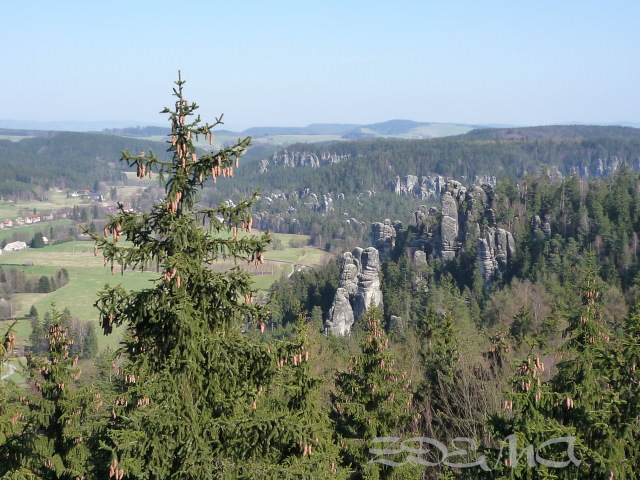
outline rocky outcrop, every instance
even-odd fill
[[[379,253],[377,249],[372,247],[363,250],[361,256],[361,269],[358,276],[357,290],[353,307],[354,316],[357,320],[367,309],[370,305],[379,306],[382,304],[382,292],[380,286],[379,274],[380,266]]]
[[[440,211],[433,207],[422,206],[412,214],[410,226],[416,234],[409,245],[410,253],[415,262],[424,262],[427,255],[438,256],[444,261],[453,260],[468,241],[476,241],[476,256],[482,265],[482,272],[485,283],[490,283],[494,279],[498,269],[505,268],[515,255],[515,243],[510,232],[496,226],[494,205],[495,193],[491,184],[473,185],[467,190],[459,181],[449,180],[443,185],[440,200]],[[535,226],[545,231],[545,224],[537,217]],[[418,252],[424,252],[424,257],[416,254]]]
[[[534,230],[540,230],[544,233],[546,237],[550,237],[551,233],[550,216],[548,213],[542,220],[539,215],[535,215],[533,221],[533,226]]]
[[[378,251],[373,246],[365,249],[357,248],[350,252],[344,253],[342,257],[340,278],[338,288],[327,320],[325,324],[326,328],[330,333],[343,336],[349,334],[353,324],[372,303],[376,306],[382,305],[382,292],[380,288],[379,274],[380,264]]]
[[[329,165],[340,162],[351,157],[348,155],[342,155],[330,152],[322,152],[320,155],[312,152],[295,152],[286,149],[273,154],[270,159],[266,158],[259,161],[259,167],[261,174],[275,167],[300,167],[309,166],[315,168],[325,165]]]
[[[323,198],[322,205],[322,207],[325,212],[329,212],[334,210],[333,203],[333,201],[330,195],[331,194],[325,194],[321,197]]]
[[[17,251],[27,248],[27,244],[25,242],[21,241],[16,241],[14,242],[8,243],[4,248],[5,253],[6,252]]]
[[[414,175],[407,175],[404,179],[404,181],[401,180],[400,176],[396,176],[394,188],[394,192],[397,194],[413,195],[415,188],[418,183],[418,177]]]
[[[497,273],[500,268],[505,268],[515,255],[515,242],[511,233],[503,229],[489,228],[485,237],[477,239],[476,256],[480,263],[482,268],[482,276],[485,284],[489,284],[494,280]]]
[[[441,255],[444,260],[451,260],[455,257],[459,247],[458,237],[459,231],[458,204],[449,191],[445,191],[441,198],[441,221],[440,228],[441,250]]]
[[[441,193],[444,183],[444,178],[438,175],[434,176],[429,175],[421,177],[420,194],[420,199],[430,199],[437,198]]]
[[[403,178],[397,175],[393,186],[394,192],[399,195],[410,195],[422,199],[430,199],[437,198],[441,193],[442,188],[444,185],[444,177],[437,175],[430,175],[419,177],[415,175],[407,175]]]
[[[350,332],[354,322],[354,315],[352,307],[349,300],[349,294],[345,288],[338,288],[333,303],[329,312],[329,319],[326,323],[326,327],[332,334],[342,336],[348,335]]]
[[[378,251],[381,263],[387,258],[388,258],[395,246],[395,241],[397,234],[396,226],[393,225],[389,219],[385,219],[384,222],[376,222],[372,224],[371,243]]]

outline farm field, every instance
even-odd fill
[[[71,227],[73,223],[71,220],[64,219],[47,222],[40,222],[36,224],[28,225],[0,230],[0,244],[4,239],[8,243],[21,238],[27,240],[21,240],[28,243],[37,231],[41,231],[43,235],[48,236],[48,232],[51,227],[55,228],[61,226],[66,226]]]
[[[35,200],[22,202],[8,203],[0,203],[0,220],[7,218],[14,218],[20,215],[22,210],[22,216],[32,214],[34,208],[39,213],[50,210],[55,210],[66,207],[81,206],[87,207],[93,204],[91,202],[85,201],[78,197],[74,197],[68,198],[64,192],[59,192],[51,189],[47,194],[47,200],[41,201]]]
[[[13,267],[20,268],[31,274],[48,275],[53,274],[57,268],[65,268],[69,275],[69,284],[51,293],[22,293],[13,295],[14,310],[13,316],[19,318],[28,314],[32,306],[35,306],[41,316],[50,309],[54,301],[58,310],[69,309],[72,315],[77,317],[82,321],[97,321],[98,315],[93,305],[97,298],[97,293],[107,284],[120,285],[127,290],[136,290],[150,287],[162,276],[154,271],[139,272],[127,271],[121,274],[116,267],[115,275],[111,274],[109,266],[104,267],[102,256],[93,256],[93,242],[74,241],[38,249],[26,249],[21,251],[4,253],[0,258],[0,265],[5,269]],[[240,261],[238,266],[247,269],[254,277],[259,300],[266,301],[270,285],[283,274],[289,275],[295,269],[304,266],[320,265],[328,260],[329,254],[313,247],[305,246],[293,249],[289,245],[290,240],[295,238],[298,244],[306,243],[307,237],[298,235],[272,234],[282,244],[283,250],[269,250],[265,252],[265,264],[256,269],[254,265],[248,265]],[[31,327],[28,319],[19,321],[17,328],[18,347],[24,346],[30,333]],[[117,348],[119,340],[118,334],[105,336],[98,334],[99,351],[106,347]],[[222,261],[212,267],[217,270],[225,270],[233,267],[234,263]]]

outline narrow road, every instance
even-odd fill
[[[5,379],[12,375],[15,371],[15,366],[11,364],[7,364],[9,372],[5,374],[0,377],[0,380],[4,380]]]

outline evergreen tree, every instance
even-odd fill
[[[42,248],[46,245],[44,243],[43,234],[40,232],[36,232],[29,245],[31,249],[32,248]]]
[[[594,252],[589,252],[587,260],[587,266],[584,272],[584,281],[580,289],[581,309],[570,318],[569,326],[565,333],[568,338],[565,344],[563,353],[567,358],[558,364],[558,371],[552,381],[553,389],[565,399],[554,408],[554,414],[563,424],[574,428],[579,439],[583,442],[581,474],[594,478],[605,478],[613,474],[616,479],[633,477],[629,462],[625,460],[625,445],[628,441],[628,428],[622,423],[618,412],[625,405],[620,393],[614,386],[619,370],[616,361],[620,354],[620,345],[611,341],[610,333],[604,324],[602,317],[601,287]]]
[[[486,460],[484,465],[469,472],[473,478],[544,480],[563,478],[570,479],[576,478],[581,464],[580,453],[584,452],[580,440],[576,438],[575,428],[563,425],[551,416],[552,409],[562,400],[560,394],[552,392],[548,384],[541,382],[546,368],[539,358],[530,353],[516,371],[511,383],[511,390],[503,404],[504,414],[492,417],[491,422],[500,445],[496,449],[486,451]]]
[[[29,421],[29,432],[22,440],[20,461],[22,466],[38,478],[47,479],[69,479],[86,478],[92,471],[91,451],[87,445],[87,441],[91,433],[89,418],[99,402],[88,387],[79,387],[78,381],[82,372],[77,366],[78,358],[68,355],[73,341],[68,335],[68,330],[63,317],[53,306],[49,319],[47,336],[49,340],[49,349],[46,359],[30,354],[27,359],[30,372],[30,383],[40,394],[24,400],[30,410]]]
[[[620,424],[627,428],[623,435],[629,439],[626,448],[626,457],[632,470],[636,473],[640,467],[640,350],[640,306],[636,304],[627,321],[623,343],[623,350],[620,365],[620,375],[617,380],[616,385],[624,402],[620,412]]]
[[[373,440],[380,437],[389,437],[403,430],[410,417],[408,412],[412,397],[409,392],[410,382],[406,372],[399,372],[394,369],[394,358],[388,348],[389,340],[381,324],[382,309],[370,306],[359,321],[363,327],[359,353],[350,358],[348,371],[338,373],[335,380],[336,390],[332,395],[332,415],[337,437],[341,445],[344,466],[351,470],[353,479],[368,478],[406,478],[408,472],[418,473],[419,469],[409,465],[399,467],[376,461],[376,457],[368,451],[377,447]],[[396,456],[382,458],[400,464],[404,463],[404,459]]]
[[[49,277],[48,277],[44,275],[40,277],[38,285],[38,290],[37,288],[38,293],[47,293],[51,292],[51,283]]]
[[[48,349],[49,342],[46,336],[46,327],[40,319],[36,316],[31,318],[31,332],[29,336],[29,341],[31,345],[30,351],[36,354],[41,354],[45,353]]]
[[[21,447],[24,440],[25,418],[26,408],[21,403],[18,397],[23,394],[11,381],[0,379],[0,459],[0,478],[20,478],[21,474],[27,476],[28,472],[20,466],[23,453]],[[4,375],[6,362],[13,352],[16,344],[15,327],[15,321],[0,335],[0,370]]]
[[[250,136],[229,147],[198,156],[193,141],[200,135],[213,142],[212,128],[223,122],[202,125],[199,117],[192,118],[198,106],[183,97],[183,81],[179,78],[174,89],[175,108],[162,111],[170,116],[172,161],[161,161],[151,152],[134,155],[123,151],[123,160],[136,167],[139,176],[158,174],[166,187],[166,197],[141,216],[121,209],[119,215],[111,217],[102,236],[92,235],[113,273],[117,264],[122,270],[157,266],[161,275],[151,288],[129,292],[118,286],[106,286],[96,303],[105,335],[111,333],[114,326],[124,325],[129,329],[121,350],[123,357],[117,382],[118,394],[103,446],[111,475],[119,478],[188,479],[215,478],[283,478],[334,477],[336,466],[331,443],[319,425],[311,400],[313,381],[304,365],[308,358],[300,342],[265,342],[258,337],[268,314],[264,307],[253,302],[256,292],[248,272],[240,268],[218,273],[207,267],[221,257],[252,263],[262,263],[269,235],[251,235],[252,221],[249,211],[256,195],[235,205],[226,202],[215,208],[197,208],[198,194],[207,180],[233,176],[240,157],[250,143]],[[116,244],[122,235],[131,243],[126,247]]]
[[[85,325],[83,348],[80,357],[83,359],[92,359],[97,355],[98,351],[98,343],[97,336],[94,323],[90,322]]]

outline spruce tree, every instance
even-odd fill
[[[628,430],[621,420],[619,413],[625,402],[615,384],[619,374],[617,362],[621,352],[620,343],[612,341],[612,334],[604,323],[602,315],[601,281],[599,277],[594,253],[589,253],[584,274],[584,282],[580,288],[581,304],[579,311],[571,317],[565,334],[568,338],[563,348],[564,360],[558,364],[558,371],[552,380],[553,389],[562,396],[554,410],[554,416],[565,425],[573,427],[584,446],[582,453],[583,463],[580,468],[582,475],[588,475],[592,478],[604,478],[613,474],[616,479],[629,478],[633,475],[625,454]]]
[[[12,381],[0,379],[0,478],[19,478],[19,475],[29,473],[21,467],[21,462],[23,453],[21,447],[24,437],[26,407],[21,404],[19,397],[21,393]],[[0,368],[4,375],[5,363],[14,351],[16,340],[14,328],[17,322],[13,322],[0,337]]]
[[[79,380],[82,372],[78,365],[78,357],[70,355],[70,349],[74,341],[68,334],[68,326],[54,305],[50,314],[50,320],[47,325],[47,337],[49,341],[49,349],[45,358],[30,354],[27,359],[30,373],[30,384],[38,394],[31,396],[23,396],[22,400],[29,410],[28,421],[29,428],[20,440],[21,448],[20,463],[23,469],[41,479],[80,479],[89,478],[92,474],[92,455],[87,443],[92,432],[90,419],[98,408],[99,400],[90,387],[80,385]]]
[[[502,405],[504,413],[491,417],[491,423],[498,445],[494,450],[486,450],[485,468],[476,468],[468,472],[475,478],[541,480],[577,478],[582,461],[580,457],[585,451],[580,439],[576,438],[575,428],[564,425],[552,417],[552,411],[559,403],[564,402],[566,407],[572,404],[560,394],[553,392],[548,384],[542,381],[546,367],[539,357],[529,354],[516,371],[511,381],[511,389]],[[550,466],[551,461],[563,467]],[[551,443],[545,446],[545,441]],[[565,441],[558,439],[571,439]]]
[[[158,175],[165,188],[165,197],[147,212],[138,215],[120,208],[120,214],[110,217],[102,236],[91,235],[111,270],[156,268],[159,276],[150,288],[129,292],[118,286],[105,286],[96,302],[104,334],[111,334],[116,325],[128,329],[121,348],[112,418],[105,434],[103,473],[113,478],[184,479],[230,478],[280,478],[337,477],[334,449],[311,402],[313,382],[304,366],[309,358],[301,342],[267,342],[259,338],[269,312],[255,301],[256,291],[249,272],[239,266],[223,273],[208,268],[220,258],[259,267],[264,261],[264,249],[270,241],[269,234],[255,235],[250,210],[256,194],[235,204],[228,201],[214,208],[201,208],[198,203],[199,193],[206,183],[232,177],[242,154],[250,144],[250,136],[220,150],[200,153],[193,142],[202,135],[212,145],[214,127],[222,123],[220,116],[212,126],[194,115],[199,106],[183,97],[184,81],[179,77],[174,89],[175,105],[160,112],[168,114],[172,129],[168,149],[173,156],[171,161],[161,161],[151,152],[134,154],[124,151],[121,159],[136,168],[139,177]],[[121,237],[129,241],[128,247],[117,243]]]
[[[636,472],[640,469],[640,305],[636,305],[627,319],[624,338],[622,343],[623,349],[620,365],[620,375],[616,384],[624,403],[620,411],[620,424],[625,427],[625,437],[629,440],[626,444],[626,455],[631,469]]]
[[[394,356],[390,353],[388,344],[389,340],[381,324],[382,309],[370,306],[359,321],[363,325],[362,339],[359,353],[349,359],[349,371],[337,373],[335,381],[336,390],[332,395],[332,415],[338,440],[341,446],[343,463],[351,472],[351,478],[406,478],[407,472],[417,473],[421,469],[410,465],[402,465],[405,460],[402,455],[378,458],[369,451],[380,446],[372,440],[381,437],[389,437],[402,432],[410,418],[409,410],[411,399],[409,391],[411,382],[407,377],[407,372],[401,372],[394,368]],[[390,465],[383,460],[389,460],[400,465]]]

